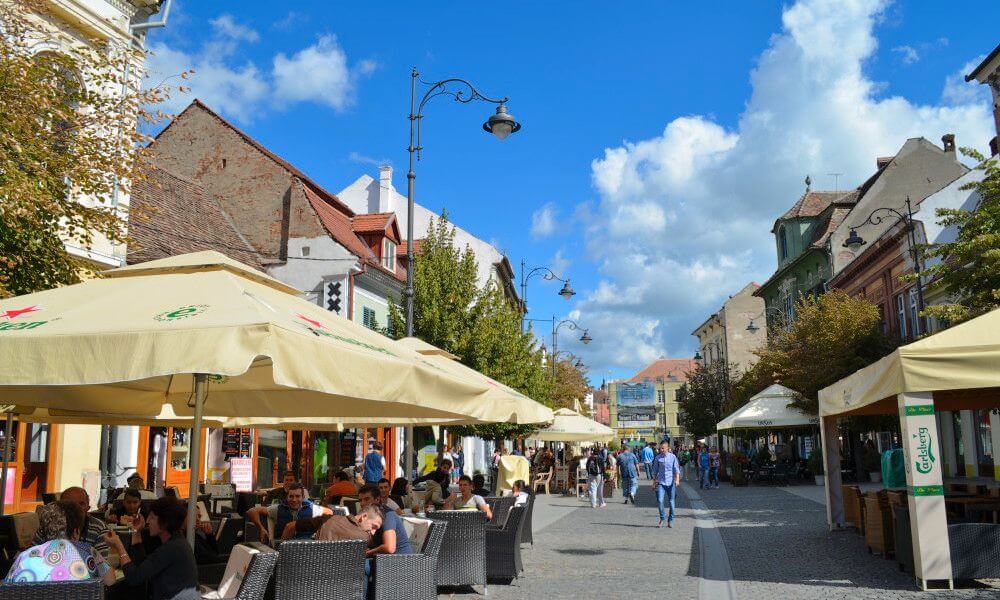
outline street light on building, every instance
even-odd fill
[[[483,129],[500,140],[504,140],[511,134],[520,130],[521,126],[507,111],[506,104],[508,97],[492,98],[483,94],[464,78],[449,78],[432,83],[420,81],[429,86],[418,104],[416,96],[419,72],[413,67],[411,75],[410,142],[408,147],[409,161],[407,196],[407,280],[404,292],[407,336],[413,336],[413,303],[414,289],[413,282],[414,260],[414,184],[415,180],[414,159],[419,160],[422,148],[421,141],[421,122],[425,105],[430,99],[444,95],[452,96],[456,101],[465,104],[478,100],[498,105],[495,114],[490,116],[483,125]],[[451,89],[452,84],[461,88],[457,90]]]
[[[564,284],[557,294],[566,300],[568,300],[577,293],[571,288],[569,278],[564,279],[555,274],[549,267],[541,266],[526,270],[526,263],[523,259],[521,262],[520,281],[522,311],[521,326],[523,332],[525,328],[525,315],[527,311],[527,284],[533,276],[541,276],[543,280],[548,281],[556,280],[560,281]]]
[[[881,213],[898,217],[897,223],[902,223],[906,229],[911,254],[913,261],[917,294],[918,316],[922,314],[925,309],[922,282],[920,256],[917,244],[915,223],[910,199],[907,195],[905,202],[905,213],[890,207],[881,207],[874,209],[864,221],[850,228],[848,237],[842,245],[856,253],[868,242],[858,234],[856,230],[868,224],[879,225],[885,217]],[[921,331],[924,329],[921,322]]]

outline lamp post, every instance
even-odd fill
[[[756,333],[760,328],[753,321],[761,316],[768,315],[774,316],[776,320],[785,318],[778,307],[766,307],[762,312],[751,318],[745,330],[751,333]]]
[[[558,331],[564,326],[571,330],[579,330],[584,332],[579,339],[585,345],[589,344],[593,339],[589,334],[589,330],[583,328],[573,320],[569,319],[565,319],[557,321],[555,315],[551,319],[544,319],[524,318],[528,321],[549,322],[552,324],[552,333],[551,335],[552,351],[549,355],[551,364],[552,377],[555,378],[556,374],[555,360],[560,352],[557,347]],[[582,363],[578,365],[582,367]],[[544,350],[544,343],[542,347]]]
[[[842,246],[856,252],[868,242],[860,237],[856,230],[868,224],[877,225],[881,223],[885,217],[879,214],[883,212],[897,217],[899,222],[905,225],[914,265],[914,272],[916,276],[916,283],[918,310],[918,334],[922,332],[923,328],[920,322],[921,316],[925,308],[924,302],[919,251],[917,247],[916,232],[910,198],[907,195],[905,203],[905,213],[890,207],[880,207],[873,210],[865,221],[850,228],[849,235]]]
[[[555,274],[549,267],[542,266],[532,268],[526,272],[526,262],[521,259],[520,268],[520,282],[522,311],[521,326],[523,334],[525,327],[525,317],[527,310],[527,285],[532,276],[540,275],[545,281],[557,280],[565,284],[557,294],[567,300],[575,295],[575,291],[571,288],[569,278],[564,279]]]
[[[465,104],[478,100],[498,105],[495,114],[490,116],[483,125],[483,129],[500,140],[504,140],[511,134],[520,130],[521,126],[506,110],[507,97],[499,98],[491,98],[481,93],[467,80],[459,78],[448,78],[433,83],[421,82],[429,86],[418,104],[416,97],[418,79],[420,74],[414,66],[411,74],[410,142],[408,147],[409,161],[407,196],[407,280],[404,292],[406,308],[406,328],[407,336],[413,336],[413,298],[414,292],[413,281],[414,253],[413,249],[414,197],[414,157],[419,161],[422,148],[421,143],[421,122],[425,105],[430,99],[443,95],[450,95],[458,102]],[[448,88],[452,84],[467,88],[455,91]]]

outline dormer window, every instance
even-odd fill
[[[382,245],[382,252],[381,263],[383,267],[390,271],[395,271],[396,265],[396,244],[388,238],[383,238]]]
[[[779,260],[784,260],[788,257],[787,240],[786,233],[784,225],[778,229],[779,243]]]

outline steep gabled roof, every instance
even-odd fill
[[[231,130],[260,152],[269,158],[290,174],[302,181],[304,185],[326,201],[337,206],[343,212],[352,217],[356,214],[345,204],[340,201],[336,196],[325,189],[303,172],[286,160],[279,156],[224,118],[198,99],[195,99],[161,131],[157,134],[156,139],[163,135],[177,122],[184,118],[186,113],[194,108],[200,109],[213,117],[223,125]]]
[[[818,225],[814,231],[809,246],[815,248],[824,249],[831,235],[836,229],[845,219],[859,199],[859,192],[856,190],[841,197],[834,202],[832,208],[823,215],[823,219]]]
[[[822,213],[830,203],[847,193],[846,191],[806,191],[799,199],[787,212],[778,219],[783,220],[795,218],[802,218],[815,217]]]
[[[978,79],[982,73],[993,60],[1000,56],[1000,45],[996,45],[998,46],[969,74],[965,76],[965,81],[969,82],[974,79]]]
[[[397,247],[397,256],[406,256],[408,252],[408,244],[404,239]],[[419,254],[424,240],[423,238],[413,240],[414,250],[414,254]]]
[[[128,245],[126,261],[131,264],[193,252],[215,250],[259,270],[265,261],[238,232],[220,205],[206,194],[198,184],[158,167],[149,166],[144,172],[145,177],[136,182],[132,189],[130,205],[129,234],[133,241]]]
[[[307,186],[303,186],[302,190],[323,226],[332,238],[361,260],[365,264],[381,271],[399,280],[405,280],[406,275],[404,270],[397,264],[395,272],[387,270],[372,251],[360,238],[353,225],[353,219],[329,204]]]
[[[693,359],[671,359],[663,358],[655,361],[643,369],[629,380],[631,382],[641,382],[647,380],[655,381],[658,379],[665,381],[687,381],[687,374],[696,370],[698,366],[698,362]]]
[[[395,213],[390,212],[386,213],[381,213],[359,214],[354,216],[352,220],[352,224],[355,231],[360,234],[381,234],[386,236],[398,244],[402,241],[401,240],[398,224]]]

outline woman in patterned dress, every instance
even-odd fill
[[[39,531],[46,541],[22,551],[16,558],[4,581],[11,582],[34,582],[75,581],[101,578],[106,585],[113,585],[116,580],[114,571],[99,552],[80,540],[81,533],[85,520],[83,509],[77,504],[67,501],[59,501],[39,508]]]

